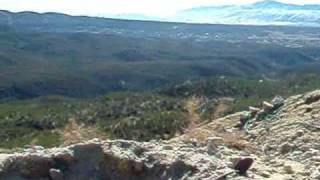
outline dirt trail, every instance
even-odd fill
[[[78,123],[75,119],[71,118],[68,123],[62,131],[60,131],[60,133],[62,136],[64,145],[68,145],[82,142],[87,141],[91,139],[94,137],[101,139],[106,139],[106,135],[101,132],[98,131],[96,127],[85,127],[84,125],[78,124]]]
[[[187,109],[188,113],[188,120],[189,124],[187,129],[186,130],[187,132],[194,129],[199,126],[200,123],[201,125],[201,118],[197,110],[200,104],[200,99],[198,98],[193,97],[193,98],[188,99],[185,104],[185,108]]]
[[[188,132],[203,125],[205,125],[204,121],[202,120],[198,111],[199,107],[200,107],[204,104],[201,103],[203,103],[201,98],[192,97],[185,102],[185,108],[187,109],[188,113],[188,119],[189,125],[186,131]],[[208,121],[212,121],[211,120],[220,118],[225,116],[228,111],[230,110],[230,106],[228,103],[228,101],[221,101],[216,104],[211,115],[210,119],[208,119]]]

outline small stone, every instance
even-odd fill
[[[252,116],[254,116],[262,109],[254,107],[250,106],[249,105],[249,110]]]
[[[283,155],[288,153],[292,151],[294,147],[295,146],[289,143],[286,142],[281,145],[280,146],[280,153],[283,154]]]
[[[274,107],[274,105],[268,102],[264,101],[262,104],[263,110],[268,111],[272,110]]]
[[[58,169],[50,169],[49,171],[49,175],[52,180],[63,180],[63,176],[62,172]]]
[[[283,170],[286,172],[284,173],[290,174],[294,174],[294,170],[293,170],[292,166],[288,165],[284,165]]]
[[[191,143],[194,147],[198,147],[199,145],[199,143],[197,139],[191,139]]]
[[[303,136],[304,132],[303,130],[298,130],[296,134],[297,137]]]
[[[146,151],[143,147],[137,146],[138,147],[134,147],[133,150],[134,154],[138,156],[140,156]]]
[[[208,154],[213,154],[217,151],[218,145],[222,143],[223,141],[224,140],[220,137],[209,137],[207,141],[207,146]]]
[[[219,144],[223,143],[223,138],[219,137],[210,137],[208,138],[208,142],[211,141],[212,141],[216,143],[221,143]]]
[[[40,151],[44,150],[44,147],[40,146],[33,146],[33,147],[36,151]]]
[[[266,171],[263,171],[259,174],[263,177],[266,178],[270,178],[271,176],[271,174],[270,173]]]
[[[240,174],[245,174],[247,171],[252,165],[254,161],[251,157],[240,157],[236,158],[233,162],[233,169],[238,170]]]
[[[164,150],[173,150],[173,147],[169,145],[165,145],[161,148]]]

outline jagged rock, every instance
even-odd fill
[[[284,103],[285,99],[281,96],[276,96],[271,102],[271,104],[275,107],[273,108],[278,108],[284,105]]]
[[[215,154],[217,151],[218,145],[223,143],[223,139],[220,137],[210,137],[209,139],[208,137],[207,144],[208,154]]]
[[[239,158],[234,159],[233,163],[233,167],[234,169],[239,171],[240,174],[245,174],[249,168],[250,168],[254,161],[252,158],[248,157],[237,157]]]
[[[237,125],[241,128],[250,120],[251,116],[252,115],[248,112],[242,112],[240,115],[240,124]]]

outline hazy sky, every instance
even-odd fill
[[[246,4],[255,2],[257,0],[0,0],[0,9],[14,11],[19,11],[56,12],[60,12],[75,15],[89,15],[102,16],[108,14],[132,13],[136,13],[149,15],[162,16],[167,16],[173,14],[178,10],[194,7],[201,6],[217,5],[228,4]],[[281,2],[293,3],[298,4],[320,4],[320,0],[281,0]]]

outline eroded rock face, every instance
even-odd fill
[[[62,179],[81,180],[93,179],[94,180],[108,179],[112,180],[127,179],[140,179],[193,179],[191,178],[209,179],[217,177],[231,170],[223,161],[207,154],[205,147],[201,148],[195,148],[193,144],[177,143],[168,143],[148,142],[142,143],[131,141],[106,141],[92,140],[92,141],[62,148],[56,148],[45,150],[39,150],[9,155],[1,159],[2,165],[0,175],[0,179],[51,179],[58,180]]]

